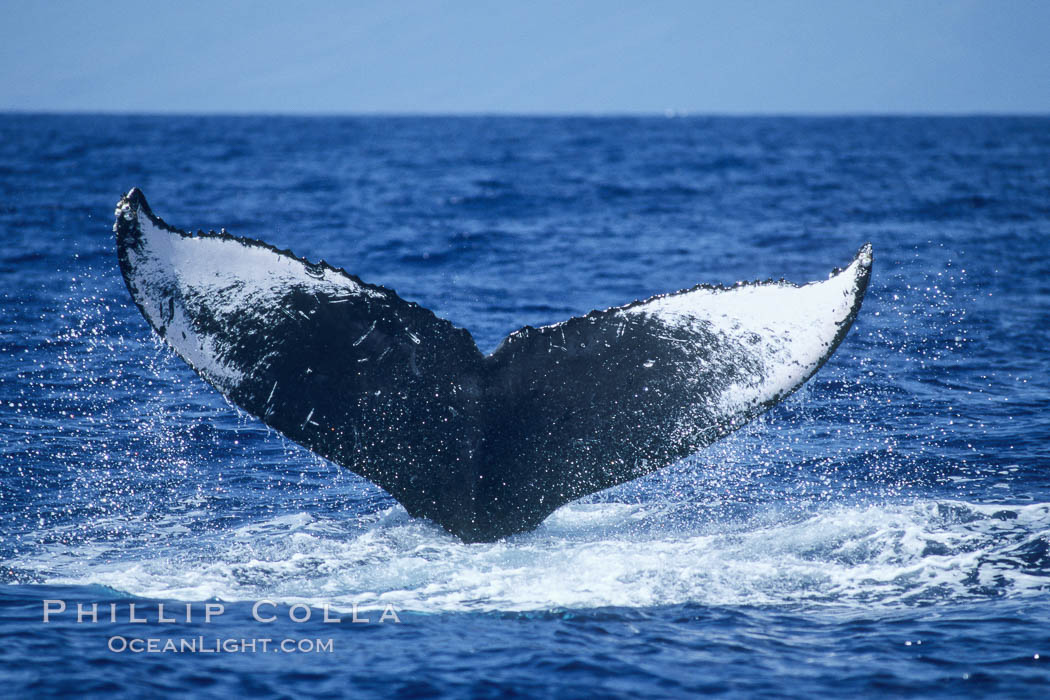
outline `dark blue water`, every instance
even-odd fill
[[[6,115],[0,122],[0,679],[12,696],[62,693],[106,697],[192,691],[205,696],[677,696],[706,691],[744,697],[822,694],[1037,697],[1050,681],[1050,118],[858,119],[179,118]],[[241,416],[153,338],[123,288],[110,231],[114,203],[130,186],[142,187],[157,213],[181,229],[222,228],[339,265],[467,327],[486,351],[512,330],[700,283],[785,277],[798,283],[824,277],[869,239],[876,249],[873,283],[855,327],[830,363],[800,392],[752,425],[689,461],[555,512],[538,530],[492,544],[464,545],[430,523],[413,520],[387,494]],[[206,653],[224,640],[265,639],[322,648]],[[199,640],[197,652],[112,650],[135,640]],[[276,622],[254,621],[252,606],[270,599]],[[77,621],[76,604],[99,606],[99,622]],[[68,609],[43,623],[44,600],[63,600]],[[204,623],[205,603],[225,604],[224,613]],[[128,622],[131,602],[147,623]],[[401,622],[377,620],[389,607]],[[322,622],[324,604],[340,623]]]

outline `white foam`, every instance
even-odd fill
[[[1015,551],[1050,530],[1050,504],[1000,506],[918,500],[910,504],[860,507],[833,506],[808,516],[792,518],[773,510],[745,522],[697,522],[685,528],[661,527],[668,505],[572,504],[559,510],[536,531],[495,543],[467,545],[396,507],[363,522],[299,513],[261,520],[220,535],[188,537],[183,531],[149,539],[149,550],[129,551],[114,563],[112,543],[79,547],[76,555],[63,546],[64,560],[45,553],[8,563],[22,569],[46,571],[49,584],[102,584],[134,595],[185,600],[272,600],[348,606],[355,602],[429,612],[466,611],[522,611],[613,606],[641,607],[690,603],[709,605],[798,605],[890,606],[986,597],[990,586],[998,594],[1025,595],[1043,588],[1046,579],[1032,574]],[[1010,512],[1007,520],[991,516],[1002,509]]]

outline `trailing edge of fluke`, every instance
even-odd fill
[[[667,466],[727,435],[795,391],[824,364],[844,338],[860,308],[871,272],[871,246],[863,246],[849,266],[823,281],[797,286],[784,281],[697,287],[601,311],[540,328],[525,327],[511,334],[488,356],[479,351],[469,332],[386,289],[322,262],[314,264],[262,242],[221,233],[185,233],[155,217],[141,191],[132,188],[117,204],[115,229],[120,267],[130,294],[151,327],[206,381],[236,405],[292,440],[382,486],[414,516],[429,518],[467,542],[488,541],[533,528],[562,504]]]

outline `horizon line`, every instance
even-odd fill
[[[592,111],[581,110],[517,111],[479,111],[375,110],[341,111],[243,111],[227,110],[205,111],[183,110],[154,111],[148,110],[44,109],[0,108],[0,116],[65,116],[142,117],[307,118],[579,118],[583,119],[650,118],[670,119],[681,118],[826,118],[830,119],[855,118],[1050,118],[1050,111],[973,110],[969,111],[826,111],[761,111],[733,110],[713,111],[668,109],[661,111],[628,110]]]

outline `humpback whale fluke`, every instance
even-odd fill
[[[130,294],[150,325],[198,374],[239,407],[296,442],[382,486],[414,516],[429,518],[467,542],[488,541],[533,528],[562,504],[664,467],[723,437],[792,393],[818,370],[840,344],[858,313],[871,273],[871,246],[865,244],[848,267],[823,281],[798,286],[785,282],[745,283],[730,287],[702,285],[538,328],[525,327],[509,335],[491,355],[481,354],[469,333],[382,286],[373,285],[325,262],[314,264],[262,242],[221,233],[184,233],[155,217],[139,189],[133,189],[117,203],[115,229],[120,266]]]

